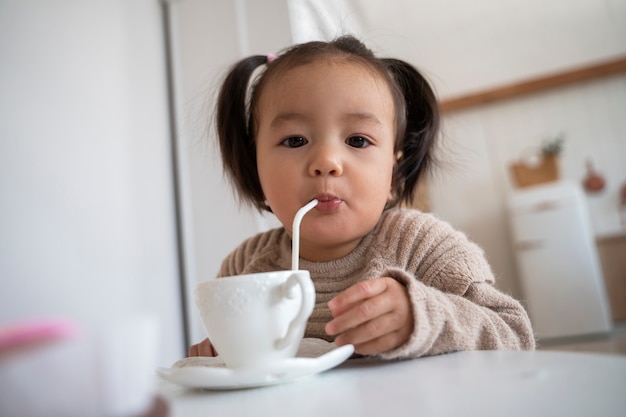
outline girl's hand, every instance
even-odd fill
[[[188,354],[189,357],[196,356],[203,356],[214,357],[218,355],[208,338],[206,338],[201,342],[197,344],[192,345],[189,349]]]
[[[382,277],[361,282],[356,284],[339,294],[328,303],[329,308],[334,318],[324,327],[328,335],[339,335],[334,339],[337,345],[353,344],[357,353],[367,355],[382,353],[398,347],[407,342],[413,330],[414,323],[410,301],[406,288],[392,277]]]

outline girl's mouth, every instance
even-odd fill
[[[316,210],[328,212],[337,210],[339,208],[343,201],[339,198],[333,195],[327,194],[322,194],[315,197],[318,201],[318,203],[315,208]]]

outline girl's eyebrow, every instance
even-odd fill
[[[375,114],[368,112],[358,112],[354,113],[348,113],[343,117],[347,120],[366,121],[370,121],[376,124],[381,126],[383,125],[381,121],[375,116]]]
[[[286,122],[292,121],[297,120],[295,121],[303,120],[307,119],[306,115],[301,113],[293,112],[286,112],[284,113],[280,113],[273,118],[270,124],[271,127],[276,127]]]
[[[272,127],[276,127],[286,122],[293,121],[300,121],[308,119],[308,117],[306,114],[294,112],[286,112],[284,113],[280,113],[273,118],[270,125]],[[347,113],[342,117],[347,121],[370,121],[378,125],[383,126],[382,122],[372,113],[368,112],[356,112],[352,113]]]

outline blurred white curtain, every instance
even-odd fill
[[[313,40],[329,40],[344,34],[353,34],[358,36],[363,33],[362,26],[363,13],[359,12],[366,6],[353,1],[339,0],[289,0],[288,5],[294,43],[301,43]]]

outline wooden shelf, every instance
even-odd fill
[[[611,61],[576,69],[569,71],[498,87],[480,92],[442,101],[440,107],[442,113],[446,113],[460,110],[475,106],[487,104],[549,89],[602,77],[608,76],[626,71],[626,57],[622,57]]]

